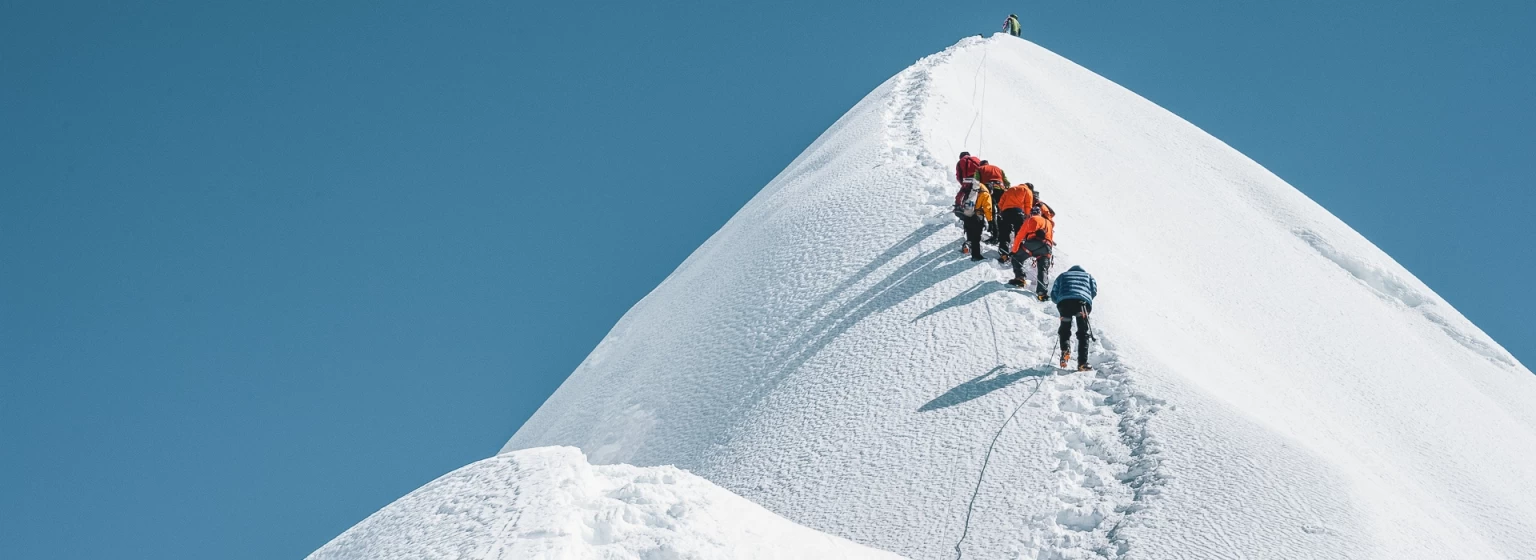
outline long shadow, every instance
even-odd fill
[[[819,320],[800,337],[788,344],[788,355],[784,356],[778,368],[780,376],[794,371],[854,325],[873,314],[889,309],[936,284],[974,267],[975,263],[946,244],[900,265],[888,275]]]
[[[800,311],[793,320],[793,324],[803,324],[818,311],[837,299],[842,294],[880,268],[889,264],[899,256],[931,236],[946,228],[949,224],[926,224],[911,232],[901,240],[891,246],[830,290],[816,303]]]
[[[920,407],[918,411],[923,412],[955,406],[975,399],[1004,388],[1025,377],[1044,377],[1054,374],[1050,368],[1042,366],[1007,373],[1003,373],[1007,366],[997,366],[984,374],[959,385]]]
[[[795,338],[774,344],[775,350],[770,353],[770,373],[756,389],[744,397],[743,406],[758,401],[791,374],[863,319],[891,308],[935,285],[977,265],[947,243],[900,264],[879,281],[822,316]],[[894,258],[945,227],[940,225],[919,228],[836,288],[824,299],[822,305],[810,307],[796,319],[803,321],[817,310],[831,302],[838,294],[885,264],[881,260]]]
[[[1004,285],[996,282],[981,281],[976,285],[937,305],[925,311],[914,318],[911,322],[915,322],[931,315],[953,308],[969,304],[979,300],[989,294],[1005,290]]]

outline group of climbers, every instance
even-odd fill
[[[1026,257],[1036,262],[1036,295],[1043,301],[1047,297],[1043,285],[1050,265],[1054,238],[1054,211],[1040,197],[1040,193],[1032,183],[1012,184],[1002,169],[967,152],[962,152],[956,166],[956,179],[961,185],[955,199],[955,213],[962,221],[967,236],[961,250],[975,261],[983,260],[982,243],[995,243],[998,247],[998,262],[1006,264],[1011,263],[1016,277],[1009,283],[1016,286],[1027,285],[1028,281],[1022,265]],[[992,237],[981,239],[983,229],[992,233]]]
[[[997,243],[999,263],[1011,265],[1014,276],[1007,284],[1021,288],[1029,283],[1024,267],[1026,259],[1032,262],[1035,270],[1035,296],[1041,301],[1049,300],[1056,303],[1061,320],[1061,367],[1065,368],[1072,356],[1069,340],[1074,319],[1078,328],[1077,363],[1079,370],[1087,370],[1087,347],[1090,334],[1088,318],[1096,292],[1096,283],[1090,274],[1075,266],[1059,276],[1046,288],[1053,259],[1055,211],[1041,199],[1040,192],[1032,183],[1011,184],[1002,169],[968,152],[961,152],[955,170],[960,189],[955,198],[954,214],[961,219],[965,236],[961,252],[969,255],[973,261],[983,261],[982,243]],[[983,230],[993,233],[987,240],[982,239]]]

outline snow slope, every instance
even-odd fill
[[[312,554],[311,559],[348,559],[645,558],[649,559],[762,558],[846,558],[895,559],[896,555],[863,547],[795,524],[698,477],[671,467],[593,466],[573,447],[551,447],[516,451],[480,461],[443,476],[384,508]]]
[[[1536,558],[1536,376],[1372,243],[1255,162],[1145,99],[1025,40],[968,38],[892,77],[846,114],[624,318],[504,449],[576,445],[596,463],[676,464],[809,527],[917,558]],[[1005,272],[993,263],[974,264],[957,253],[960,232],[945,210],[953,194],[952,161],[963,148],[1000,164],[1015,181],[1032,181],[1058,212],[1059,271],[1080,264],[1099,279],[1093,373],[1060,373],[1044,366],[1055,345],[1053,308],[1002,288]]]

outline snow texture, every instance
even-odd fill
[[[1155,104],[1026,40],[968,38],[890,78],[847,113],[622,319],[502,451],[562,444],[581,448],[595,464],[677,465],[807,527],[913,558],[1148,559],[1179,558],[1536,558],[1536,376],[1411,274],[1340,220],[1250,159]],[[999,164],[1014,181],[1031,181],[1057,212],[1057,272],[1079,264],[1098,279],[1091,373],[1056,370],[1056,309],[1001,283],[1012,275],[994,261],[974,263],[959,253],[961,233],[947,209],[954,196],[953,161],[962,149]]]
[[[439,478],[369,517],[310,556],[313,560],[401,558],[420,559],[622,558],[655,560],[731,558],[835,558],[894,559],[900,557],[801,527],[698,477],[672,467],[593,466],[573,447],[549,447],[512,452],[477,462]]]

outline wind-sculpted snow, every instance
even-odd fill
[[[442,477],[381,510],[309,556],[312,560],[347,559],[386,560],[568,558],[703,559],[724,558],[844,558],[897,559],[897,555],[871,549],[802,527],[688,473],[671,467],[592,466],[573,448],[539,448],[505,454],[469,465]]]
[[[1368,240],[1256,163],[1158,106],[1029,42],[1003,36],[967,39],[912,66],[877,88],[816,141],[624,318],[504,448],[576,445],[598,463],[675,464],[809,527],[913,558],[1532,558],[1536,537],[1536,376]],[[1000,283],[1012,274],[994,261],[974,263],[958,252],[961,233],[947,210],[956,189],[950,162],[963,149],[1003,166],[1012,180],[1033,182],[1057,213],[1057,271],[1079,264],[1098,278],[1092,372],[1062,372],[1053,368],[1056,310]]]

